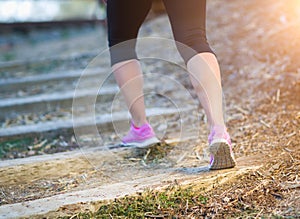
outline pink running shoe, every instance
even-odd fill
[[[122,146],[131,146],[139,148],[145,148],[157,143],[160,142],[156,136],[151,126],[147,123],[143,125],[140,127],[135,127],[132,121],[131,123],[130,130],[128,134],[122,139]]]
[[[208,138],[209,144],[209,149],[211,154],[210,163],[210,169],[213,170],[231,168],[233,168],[236,164],[234,157],[234,155],[232,149],[230,136],[224,127],[215,126],[212,130]]]

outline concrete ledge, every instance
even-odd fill
[[[11,118],[21,114],[28,113],[37,113],[49,111],[53,111],[59,108],[68,108],[71,110],[73,100],[75,91],[73,90],[69,90],[65,92],[58,92],[50,94],[43,94],[21,98],[15,98],[0,100],[0,119]],[[101,88],[97,95],[97,96],[101,96],[101,100],[106,102],[112,99],[119,90],[118,86],[111,86],[109,87],[105,87]],[[81,99],[94,98],[95,94],[95,88],[90,90],[81,90],[76,93],[77,94],[76,98]]]
[[[78,79],[82,74],[84,70],[85,69],[81,69],[81,70],[66,71],[58,72],[43,74],[34,75],[18,78],[16,78],[0,79],[0,92],[6,92],[10,91],[14,92],[17,90],[23,89],[27,87],[33,86],[37,86],[42,84],[52,82],[54,83],[62,80],[66,82],[67,83],[70,81],[74,81]],[[103,69],[99,68],[94,68],[96,69],[88,69],[86,73],[85,72],[85,76],[94,77],[99,77],[103,73]]]
[[[48,132],[56,133],[69,132],[73,132],[74,125],[72,119],[67,119],[69,120],[64,120],[44,122],[39,123],[32,125],[19,126],[0,129],[0,138],[2,138],[0,141],[4,141],[6,139],[18,137],[30,136],[34,135],[34,136],[46,134]],[[129,114],[126,110],[125,111],[112,114],[105,114],[96,116],[95,120],[89,118],[81,117],[76,120],[76,128],[84,130],[88,133],[89,128],[91,128],[95,123],[99,130],[104,131],[112,130],[114,125],[126,122],[129,118]],[[179,110],[181,110],[181,112],[185,112],[194,109],[191,107],[189,108],[179,109],[173,108],[151,108],[147,110],[147,115],[150,117],[155,116],[168,115],[172,115],[176,113],[180,113]],[[113,117],[113,122],[111,121]]]
[[[123,197],[127,195],[132,195],[137,192],[141,192],[150,187],[151,188],[161,189],[167,186],[175,180],[181,184],[184,185],[194,184],[202,187],[207,191],[214,188],[214,183],[223,184],[227,182],[232,178],[241,175],[258,168],[261,166],[252,166],[242,166],[237,168],[210,172],[206,170],[206,167],[201,167],[202,171],[192,174],[187,174],[176,169],[172,168],[166,170],[159,174],[154,171],[152,176],[148,176],[124,182],[104,185],[96,188],[62,194],[46,198],[39,199],[22,203],[4,205],[0,206],[0,218],[14,218],[34,216],[47,214],[49,212],[57,210],[61,207],[74,204],[85,204],[88,206],[90,202],[109,200]]]

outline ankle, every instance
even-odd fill
[[[136,120],[132,119],[132,121],[131,121],[135,129],[136,127],[137,129],[141,127],[146,124],[148,124],[148,121],[145,119],[140,120]]]
[[[210,126],[210,132],[216,132],[218,133],[227,132],[227,129],[225,124],[214,124]]]

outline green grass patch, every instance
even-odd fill
[[[4,53],[2,56],[2,60],[5,61],[11,61],[15,59],[16,57],[16,55],[15,54],[11,52],[6,52],[8,53]]]
[[[68,137],[60,136],[54,138],[32,137],[27,137],[25,138],[8,140],[0,143],[0,159],[9,159],[22,158],[37,155],[47,154],[51,154],[73,150],[78,149],[78,145]]]
[[[196,215],[200,208],[206,204],[208,200],[208,198],[201,195],[201,189],[196,190],[191,187],[184,188],[179,186],[173,186],[161,191],[157,191],[149,190],[133,196],[128,196],[109,202],[100,203],[98,210],[95,212],[84,212],[78,213],[69,217],[62,217],[65,218],[79,218],[83,219],[88,218],[98,218],[102,219],[109,218],[174,218],[181,218],[188,215]]]
[[[0,143],[0,159],[5,158],[8,152],[14,153],[18,153],[22,151],[26,151],[28,150],[27,148],[28,146],[33,144],[35,140],[34,138],[29,137],[27,138],[26,138],[10,140],[3,142]]]

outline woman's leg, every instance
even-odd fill
[[[131,59],[133,60],[124,61],[113,65],[114,76],[121,90],[123,96],[132,118],[132,120],[135,126],[141,126],[147,123],[144,100],[143,91],[143,78],[142,73],[139,62],[135,59]]]
[[[125,146],[146,147],[158,142],[158,141],[153,130],[147,121],[146,117],[144,101],[142,71],[135,52],[136,40],[139,29],[150,9],[152,1],[148,0],[108,0],[107,5],[108,38],[109,42],[112,69],[116,80],[125,99],[126,104],[131,114],[132,119],[130,129],[127,135],[122,138],[122,144]]]
[[[235,163],[232,151],[230,138],[227,132],[223,117],[222,91],[219,65],[215,56],[208,44],[206,38],[205,22],[206,18],[206,0],[190,0],[186,1],[178,0],[164,0],[165,5],[169,16],[173,31],[175,40],[178,41],[177,47],[181,55],[187,64],[187,68],[191,81],[199,99],[206,113],[208,120],[210,130],[209,141],[211,156],[210,169],[220,169],[234,167]]]
[[[115,78],[125,99],[126,104],[131,114],[135,126],[141,126],[147,122],[146,118],[143,91],[143,80],[142,73],[135,51],[136,40],[139,29],[151,7],[151,1],[147,0],[108,0],[107,5],[108,38],[111,56],[111,63]]]
[[[222,92],[220,72],[219,66],[216,57],[209,46],[206,39],[205,21],[206,15],[206,0],[191,0],[187,1],[175,0],[164,0],[165,5],[169,16],[173,31],[175,40],[178,42],[177,46],[179,51],[187,65],[187,69],[190,74],[190,78],[199,99],[206,113],[210,129],[216,126],[225,128],[222,105]]]
[[[210,129],[213,129],[215,127],[220,127],[222,131],[225,127],[223,116],[222,91],[220,73],[219,66],[215,55],[211,53],[206,52],[204,53],[200,53],[192,57],[187,63],[187,68],[190,74],[191,81],[195,89],[199,99],[206,113],[208,120]]]

